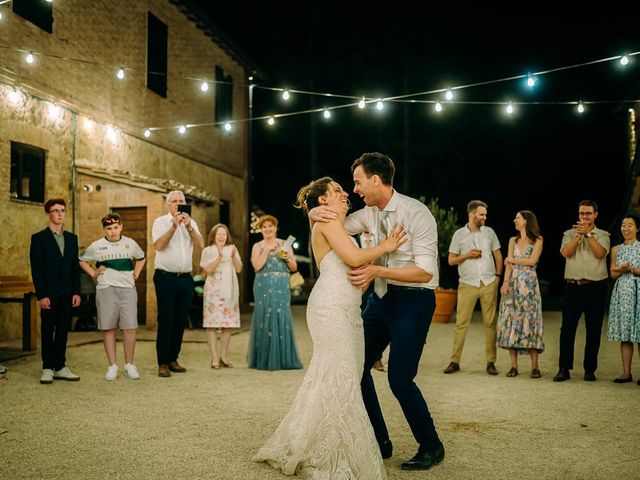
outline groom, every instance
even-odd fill
[[[345,228],[349,234],[354,235],[367,231],[375,234],[379,242],[395,224],[403,226],[409,240],[387,257],[380,258],[376,264],[368,264],[352,270],[350,274],[351,282],[358,287],[365,287],[373,281],[375,290],[362,314],[365,334],[365,360],[362,387],[363,397],[383,458],[391,458],[392,446],[371,375],[371,368],[387,346],[391,345],[388,364],[388,376],[391,389],[399,402],[419,447],[415,456],[400,465],[404,470],[427,470],[444,459],[444,447],[437,433],[426,402],[414,381],[435,306],[434,290],[438,284],[437,253],[437,226],[433,216],[426,206],[417,200],[401,194],[393,189],[394,163],[389,157],[380,153],[365,153],[353,163],[351,169],[354,181],[354,192],[363,197],[366,207],[355,212],[346,219]],[[312,221],[323,221],[331,217],[331,212],[318,207],[309,213]]]

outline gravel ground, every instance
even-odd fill
[[[232,358],[237,368],[211,370],[204,332],[190,332],[180,360],[190,371],[165,379],[156,377],[154,342],[138,341],[136,362],[143,378],[132,382],[121,373],[116,382],[105,382],[105,355],[99,342],[67,349],[68,365],[83,378],[77,383],[56,381],[51,385],[39,385],[40,357],[33,356],[5,363],[10,370],[0,381],[0,479],[62,478],[67,479],[147,479],[168,478],[191,479],[281,479],[285,477],[264,464],[256,464],[249,460],[285,414],[305,371],[266,372],[246,369],[245,354],[249,336],[246,330],[232,336]],[[542,379],[529,379],[529,357],[521,357],[520,377],[505,378],[509,365],[507,352],[499,351],[497,366],[501,375],[492,378],[484,372],[482,326],[477,311],[467,339],[460,372],[452,375],[441,374],[449,360],[454,323],[432,325],[417,381],[428,401],[446,449],[446,461],[427,472],[402,472],[398,465],[415,452],[416,446],[398,405],[389,390],[385,373],[373,372],[394,445],[394,457],[385,462],[391,479],[515,479],[551,478],[592,479],[640,479],[640,387],[634,383],[617,386],[610,381],[620,373],[619,345],[603,338],[597,382],[583,382],[581,369],[584,328],[578,330],[576,370],[571,381],[558,384],[551,381],[556,369],[560,314],[545,311],[545,340],[548,350],[540,356]],[[305,325],[304,306],[294,306],[298,344],[305,366],[311,357],[311,342]],[[640,377],[637,355],[634,359],[636,377]]]

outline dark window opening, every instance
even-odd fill
[[[230,202],[224,200],[220,200],[219,207],[219,214],[220,222],[230,228]]]
[[[215,122],[225,122],[232,119],[233,103],[233,76],[225,74],[224,70],[220,66],[216,66],[215,69],[216,89],[215,108]],[[220,124],[216,126],[220,128],[224,125]]]
[[[11,141],[10,193],[12,198],[27,200],[43,203],[44,199],[45,154],[45,150],[33,146]]]
[[[12,6],[13,12],[43,30],[49,33],[53,33],[53,4],[42,0],[12,0]]]
[[[165,98],[167,97],[168,50],[168,27],[149,11],[148,13],[148,30],[147,53],[147,87],[159,95]]]

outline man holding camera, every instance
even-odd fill
[[[161,377],[171,377],[171,372],[180,373],[187,371],[177,361],[180,352],[183,335],[187,322],[187,317],[193,298],[192,259],[194,243],[201,250],[205,245],[196,223],[191,217],[190,206],[186,204],[185,195],[180,191],[170,191],[166,199],[168,214],[155,219],[152,229],[152,240],[156,250],[154,279],[157,301],[157,328],[156,349],[159,368],[157,373]]]

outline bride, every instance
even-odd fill
[[[394,228],[388,238],[371,248],[359,249],[346,232],[343,225],[348,208],[348,193],[329,177],[323,177],[302,188],[298,194],[298,205],[307,213],[313,207],[324,204],[338,212],[339,218],[328,223],[315,223],[311,236],[313,252],[321,273],[309,297],[307,308],[307,321],[313,344],[313,356],[300,388],[288,413],[270,438],[254,457],[254,461],[264,461],[288,475],[296,474],[306,478],[340,480],[367,479],[386,479],[387,475],[374,434],[362,400],[360,385],[364,360],[364,343],[363,326],[359,307],[362,293],[350,283],[347,274],[350,268],[362,265],[397,249],[405,240],[405,231]]]

